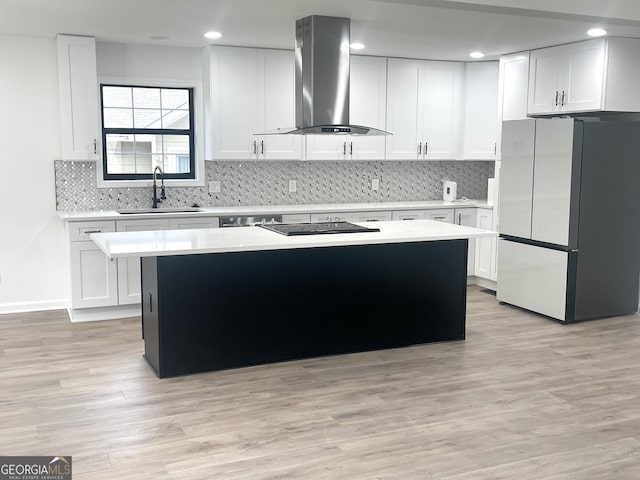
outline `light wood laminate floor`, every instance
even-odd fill
[[[71,324],[64,311],[0,316],[0,455],[72,455],[75,479],[227,479],[325,479],[534,480],[597,479],[640,479],[640,317],[628,316],[563,326],[545,318],[498,303],[492,295],[474,286],[468,292],[467,341],[315,359],[158,380],[143,360],[139,319]]]

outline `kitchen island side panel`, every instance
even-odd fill
[[[437,341],[462,340],[465,336],[467,240],[437,241],[209,254],[143,258],[143,293],[154,295],[148,287],[155,288],[161,322],[158,337],[161,369],[156,368],[156,373],[162,377],[312,357],[398,347]],[[154,275],[153,269],[144,267],[147,262],[157,262],[156,283],[145,278],[145,274]],[[145,348],[155,352],[155,346],[148,344],[145,332]],[[143,316],[154,315],[144,308]]]

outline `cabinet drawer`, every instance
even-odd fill
[[[392,213],[389,211],[379,211],[377,212],[352,212],[351,217],[352,221],[361,222],[388,221],[392,221]]]
[[[396,221],[396,220],[400,221],[407,220],[416,220],[428,218],[426,216],[427,212],[424,210],[414,210],[412,211],[396,211],[392,212],[392,220]]]
[[[349,221],[353,220],[352,213],[348,212],[331,212],[327,213],[314,213],[310,215],[310,222],[326,222],[345,221]]]
[[[91,240],[89,236],[92,233],[114,232],[116,230],[115,225],[115,221],[96,221],[94,222],[69,222],[68,226],[69,232],[69,238],[71,242],[80,241],[84,241]]]
[[[309,214],[285,214],[283,215],[282,216],[282,223],[307,223],[311,222],[311,215]]]
[[[118,232],[145,231],[166,230],[170,229],[170,220],[167,218],[161,218],[155,219],[149,219],[127,220],[117,221],[116,228]]]
[[[454,223],[454,209],[436,209],[434,210],[428,210],[426,213],[426,218],[430,220],[440,221],[447,223]]]
[[[170,229],[194,229],[219,228],[219,221],[217,217],[210,218],[204,217],[199,217],[195,218],[170,218]]]

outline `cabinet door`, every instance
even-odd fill
[[[498,79],[499,67],[498,62],[467,63],[465,99],[464,144],[464,159],[476,159],[495,160],[497,152],[497,123],[498,101]]]
[[[117,265],[118,304],[122,305],[140,303],[141,300],[140,295],[141,279],[140,274],[140,258],[118,258]],[[146,219],[142,220],[134,220],[118,221],[116,225],[116,231],[121,232],[162,230],[167,230],[171,228],[169,219]]]
[[[534,159],[536,127],[536,119],[503,122],[502,158],[500,170],[499,197],[500,233],[523,238],[531,238],[531,228],[534,174]]]
[[[350,69],[350,123],[356,125],[362,125],[386,130],[386,88],[387,62],[386,58],[359,56],[351,56]],[[351,136],[348,152],[349,158],[357,160],[385,160],[385,136]]]
[[[386,160],[406,160],[422,158],[422,145],[418,145],[424,140],[420,139],[422,132],[422,109],[420,105],[420,94],[423,84],[424,61],[388,58],[387,104],[387,130],[394,135],[386,137]]]
[[[463,119],[464,69],[464,64],[460,62],[450,62],[428,61],[424,63],[424,85],[420,102],[423,109],[423,128],[422,132],[423,150],[423,159],[455,159],[460,158],[460,148]]]
[[[100,158],[100,141],[99,104],[95,39],[91,37],[82,37],[66,35],[58,35],[56,39],[57,47],[58,74],[60,98],[62,153],[62,160],[95,160]]]
[[[479,238],[475,240],[475,264],[474,268],[476,276],[488,279],[492,279],[493,260],[495,255],[496,245],[496,238]],[[477,217],[476,224],[477,228],[488,230],[493,230],[492,220],[493,218],[493,211],[485,209],[477,209]]]
[[[113,306],[118,304],[118,290],[116,262],[110,260],[97,246],[93,241],[70,242],[71,286],[71,308],[80,308]]]
[[[499,92],[501,109],[501,121],[519,120],[527,118],[527,100],[529,76],[529,52],[522,52],[501,57],[500,62],[500,76],[499,80],[500,88]]]
[[[258,122],[256,131],[250,133],[256,133],[295,126],[295,99],[294,92],[295,70],[294,53],[290,51],[258,50],[256,71],[257,75],[257,114]],[[302,158],[302,135],[265,135],[256,137],[258,144],[258,157],[265,159],[288,160],[298,160]]]
[[[533,184],[533,200],[531,238],[539,241],[568,246],[573,154],[573,138],[574,122],[572,118],[567,119],[536,119],[535,162]],[[504,175],[507,164],[503,160],[502,173],[503,182],[506,182]],[[504,228],[504,211],[501,211],[501,223]]]
[[[431,220],[439,221],[447,223],[454,223],[454,209],[436,209],[434,210],[427,210],[426,213],[425,218]]]
[[[466,209],[456,209],[454,212],[454,222],[458,225],[473,227],[475,228],[477,223],[477,208],[468,208]],[[475,275],[475,269],[476,243],[477,239],[468,239],[468,251],[467,274],[469,276]]]
[[[257,133],[256,56],[255,50],[251,49],[224,47],[210,47],[210,78],[211,100],[212,155],[214,160],[237,159],[245,159],[256,158],[257,150],[253,143],[253,134]]]
[[[561,93],[561,107],[562,112],[602,110],[605,52],[605,39],[596,39],[589,41],[566,45],[566,62],[560,79]]]
[[[305,139],[305,146],[306,152],[304,157],[308,160],[343,160],[348,158],[349,144],[351,136],[347,135],[308,135]]]
[[[560,81],[561,73],[567,61],[562,47],[551,47],[532,51],[530,57],[529,83],[528,106],[528,114],[544,114],[553,113],[560,110],[561,106],[560,89]]]
[[[198,229],[217,228],[219,225],[219,220],[217,217],[213,218],[202,217],[192,218],[188,218],[181,217],[177,218],[173,218],[169,220],[171,230],[172,229]]]

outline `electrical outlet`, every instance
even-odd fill
[[[371,180],[371,186],[372,190],[376,191],[379,190],[379,179],[375,178]]]
[[[209,193],[219,193],[221,190],[221,182],[219,181],[210,181],[209,184]]]
[[[297,180],[293,179],[291,180],[289,180],[289,193],[293,193],[297,192]]]

